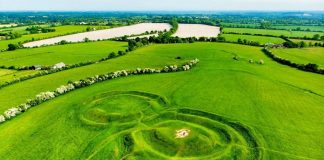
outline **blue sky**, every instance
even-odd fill
[[[172,11],[176,10],[180,11],[187,10],[205,10],[209,11],[244,10],[319,10],[324,11],[324,0],[0,0],[0,11],[13,10],[68,10],[89,11],[93,10],[108,11],[120,11],[129,10],[133,11],[150,10],[167,10]]]

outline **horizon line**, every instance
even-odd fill
[[[0,12],[324,12],[324,10],[0,10]]]

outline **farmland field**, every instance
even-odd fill
[[[231,32],[243,34],[244,33],[255,34],[268,35],[279,36],[283,35],[289,37],[303,37],[305,36],[311,38],[316,34],[322,35],[323,37],[324,33],[318,32],[313,32],[299,31],[295,31],[279,30],[261,29],[242,28],[224,28],[223,31],[225,33],[229,33]]]
[[[0,33],[9,33],[9,32],[22,34],[26,34],[29,32],[25,30],[27,29],[26,28],[31,26],[15,26],[17,27],[2,28],[0,28]],[[49,25],[38,25],[36,26],[45,27],[49,27]],[[52,28],[54,28],[53,26]]]
[[[229,34],[222,34],[222,37],[225,37],[226,41],[235,42],[237,42],[239,38],[242,40],[247,39],[245,40],[259,42],[261,44],[271,43],[276,44],[281,44],[286,41],[280,38],[273,37],[257,36],[245,35]]]
[[[319,31],[324,32],[324,26],[295,26],[297,25],[293,26],[283,26],[277,25],[279,26],[272,26],[273,28],[282,29],[290,30],[300,28],[301,30],[305,30],[309,29],[311,31]]]
[[[318,67],[324,68],[324,48],[320,47],[321,48],[312,48],[294,49],[276,49],[272,50],[274,54],[283,58],[299,64],[303,64],[314,63],[318,65],[320,66]]]
[[[254,23],[256,24],[250,23],[252,24],[244,23],[226,23],[224,22],[220,24],[224,27],[228,27],[231,28],[229,27],[234,26],[238,28],[249,28],[258,27],[261,25]]]
[[[38,72],[33,70],[25,71],[20,71],[4,69],[0,69],[0,85],[1,85],[7,82],[11,81],[15,79],[19,79],[21,77],[29,75],[32,75]]]
[[[22,37],[14,39],[8,40],[1,40],[0,43],[0,50],[3,49],[7,49],[8,45],[9,44],[11,43],[16,44],[20,42],[22,43],[27,40],[29,40],[36,39],[34,40],[40,39],[49,38],[67,34],[81,32],[85,32],[87,27],[100,28],[109,28],[109,26],[94,26],[76,25],[67,25],[63,26],[53,27],[56,31],[55,32],[41,33],[37,34],[33,34],[23,35]]]
[[[296,43],[303,41],[307,44],[311,43],[310,42],[314,45],[316,43],[324,43],[324,41],[316,40],[310,40],[296,39],[289,39],[292,41]]]
[[[183,38],[194,37],[198,37],[196,38],[203,37],[217,37],[220,32],[220,28],[218,27],[206,25],[200,24],[179,24],[178,30],[177,30],[175,34],[174,34],[171,36]]]
[[[41,65],[50,66],[62,62],[69,65],[78,63],[83,62],[92,61],[96,61],[102,58],[106,57],[112,52],[125,51],[127,48],[127,42],[103,41],[99,41],[97,42],[93,42],[72,44],[52,46],[36,48],[21,49],[14,51],[1,52],[0,57],[0,64],[6,66],[14,66],[19,67],[26,66]]]
[[[34,96],[41,91],[50,91],[67,82],[98,74],[124,69],[133,69],[139,67],[161,67],[165,65],[180,64],[190,59],[196,58],[200,59],[200,63],[191,71],[127,77],[100,83],[71,92],[42,104],[21,115],[14,119],[0,125],[0,156],[6,159],[121,159],[125,156],[129,159],[180,159],[190,157],[204,159],[216,158],[223,159],[321,159],[324,141],[322,129],[323,119],[324,87],[322,75],[300,71],[274,62],[261,52],[261,48],[234,44],[218,43],[206,43],[176,44],[156,44],[141,48],[124,56],[96,64],[60,72],[36,78],[0,89],[0,110],[3,111],[9,107],[17,105]],[[185,129],[189,134],[186,138],[180,139],[173,138],[180,129]],[[249,63],[249,58],[257,61],[264,60],[265,64]],[[232,56],[238,56],[240,60],[234,60]],[[178,55],[182,59],[175,59]]]
[[[159,31],[170,30],[171,28],[170,24],[164,23],[142,23],[140,24],[135,24],[135,25],[119,27],[110,29],[95,31],[85,33],[81,33],[64,36],[53,38],[38,41],[30,42],[23,45],[26,47],[32,47],[44,45],[49,45],[57,43],[63,40],[65,40],[69,42],[78,42],[82,41],[86,38],[89,38],[90,40],[107,39],[121,37],[127,35],[133,35],[145,33],[147,31]]]
[[[11,24],[0,24],[0,28],[9,27],[14,27],[18,25],[13,23]]]

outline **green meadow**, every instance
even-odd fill
[[[324,42],[324,41],[316,40],[311,40],[297,39],[289,39],[292,41],[296,43],[303,41],[308,45],[310,43],[312,43],[314,46],[315,43],[319,43],[323,44]]]
[[[297,31],[279,30],[264,29],[260,29],[242,28],[224,28],[223,31],[224,33],[228,33],[232,32],[242,34],[246,33],[250,34],[254,34],[267,35],[279,36],[283,35],[289,37],[306,37],[304,36],[311,38],[316,34],[318,34],[322,36],[324,35],[324,33],[319,32],[315,32]]]
[[[37,106],[9,121],[0,125],[0,159],[189,159],[322,159],[324,147],[323,117],[324,91],[324,79],[322,75],[301,71],[275,62],[261,52],[261,48],[234,44],[204,42],[206,43],[176,44],[154,44],[140,48],[123,56],[99,63],[59,72],[31,79],[2,88],[0,94],[0,112],[4,111],[10,107],[15,106],[43,91],[52,91],[69,81],[79,80],[87,77],[124,69],[149,68],[160,68],[166,65],[180,65],[191,59],[198,58],[201,62],[189,71],[132,76],[111,80],[73,91]],[[323,64],[323,58],[317,58],[318,64]],[[264,60],[264,64],[256,63],[260,60]],[[180,132],[183,138],[177,137]],[[110,48],[117,50],[116,46]],[[234,56],[239,57],[235,61]],[[45,47],[39,49],[49,49]],[[248,62],[252,59],[253,63]]]
[[[284,26],[286,25],[277,25],[275,26],[271,26],[274,28],[279,29],[283,29],[290,30],[300,28],[302,30],[307,30],[309,29],[311,31],[319,31],[324,32],[324,26],[304,26],[290,25],[292,26],[288,25]]]
[[[24,71],[20,71],[4,69],[0,69],[0,85],[13,80],[18,79],[21,77],[29,75],[32,75],[37,73],[37,71],[32,70]]]
[[[281,44],[286,41],[280,38],[272,37],[259,36],[245,35],[229,34],[222,34],[222,37],[225,37],[226,41],[235,42],[239,41],[237,40],[240,39],[242,40],[247,39],[245,40],[250,41],[259,42],[261,44],[271,43],[276,44]]]
[[[278,56],[296,63],[301,64],[315,63],[315,64],[319,65],[320,68],[324,68],[324,48],[320,47],[314,47],[316,48],[311,48],[293,49],[274,49],[272,50],[274,54]]]
[[[0,33],[10,33],[8,32],[16,33],[14,32],[21,34],[28,34],[29,32],[25,30],[29,27],[31,26],[15,26],[17,27],[12,27],[0,28]],[[38,26],[47,28],[48,27],[50,26],[46,24],[42,24],[44,25],[36,25]],[[52,28],[54,28],[53,26]]]
[[[22,37],[14,39],[8,40],[0,40],[0,50],[9,48],[8,47],[8,44],[12,43],[13,44],[18,44],[19,42],[23,43],[25,41],[30,41],[34,39],[36,40],[38,39],[42,39],[55,37],[63,35],[72,33],[85,32],[87,28],[87,27],[100,28],[110,28],[107,26],[97,26],[79,25],[64,25],[66,26],[61,26],[53,27],[55,30],[55,32],[41,33],[36,34],[32,34],[22,35]]]
[[[98,41],[96,42],[81,43],[61,45],[43,47],[35,48],[19,49],[14,51],[8,51],[0,53],[0,64],[6,66],[17,66],[15,67],[27,66],[40,65],[51,66],[58,63],[63,62],[68,65],[76,64],[82,62],[92,61],[96,61],[104,57],[108,57],[109,53],[113,52],[117,53],[119,51],[125,51],[127,48],[127,42],[105,41]]]
[[[249,23],[251,24],[245,23],[230,23],[222,22],[221,25],[225,27],[231,27],[232,26],[244,28],[248,28],[259,27],[260,25],[261,24],[253,23]]]

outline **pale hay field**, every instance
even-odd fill
[[[9,27],[14,27],[18,25],[13,23],[11,24],[0,24],[0,28]]]
[[[167,23],[142,23],[138,24],[109,29],[94,31],[88,32],[69,35],[63,36],[47,39],[36,41],[31,42],[23,44],[24,47],[32,47],[46,45],[51,45],[59,42],[63,40],[65,40],[69,42],[78,42],[82,41],[86,38],[89,38],[90,40],[107,39],[125,36],[126,35],[136,35],[141,34],[147,31],[159,31],[170,30],[171,26]]]
[[[196,38],[203,37],[217,37],[220,33],[220,28],[215,26],[206,25],[202,24],[179,24],[178,30],[176,32],[173,36],[176,37],[184,38],[193,37],[198,37]]]

